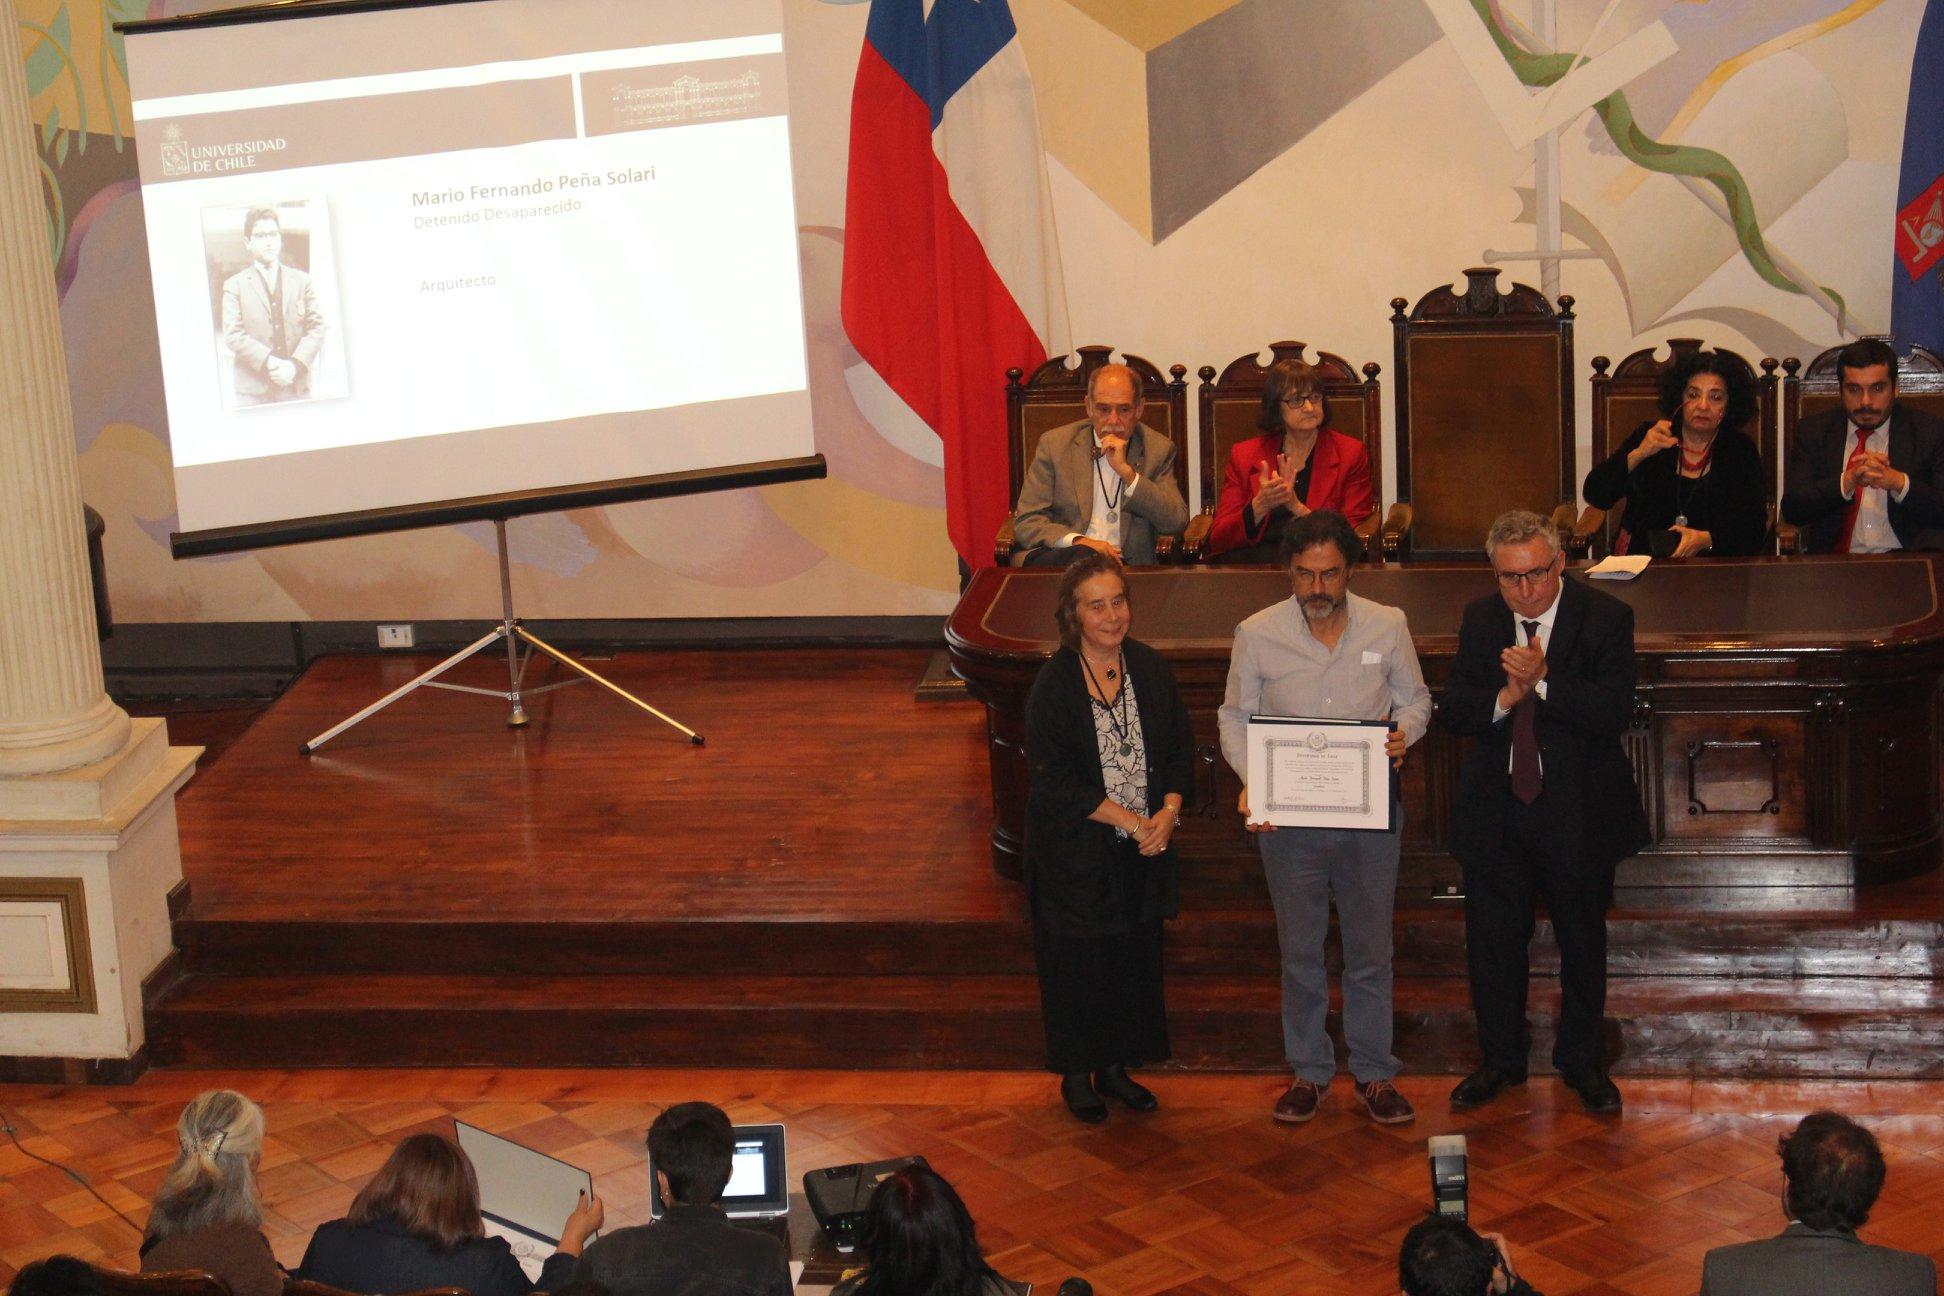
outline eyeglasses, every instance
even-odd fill
[[[1336,567],[1319,572],[1299,567],[1292,567],[1291,572],[1293,583],[1305,587],[1321,583],[1326,584],[1333,583],[1343,578],[1345,572],[1343,568]]]
[[[1529,587],[1540,585],[1553,575],[1553,564],[1549,563],[1545,566],[1524,571],[1496,571],[1495,576],[1502,587],[1510,588],[1521,585]]]
[[[1281,405],[1293,409],[1311,405],[1321,407],[1324,402],[1324,395],[1319,392],[1311,392],[1300,395],[1286,395],[1281,398]]]

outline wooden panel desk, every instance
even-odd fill
[[[1645,852],[1621,867],[1621,885],[1828,886],[1887,881],[1937,867],[1941,843],[1938,750],[1944,626],[1938,595],[1940,555],[1725,560],[1656,565],[1636,581],[1598,584],[1635,608],[1640,687],[1633,728],[1626,737],[1655,838]],[[1195,717],[1200,785],[1179,839],[1189,860],[1253,858],[1234,809],[1239,781],[1220,757],[1214,716],[1224,689],[1232,629],[1245,616],[1290,594],[1286,575],[1268,568],[1141,569],[1130,574],[1133,633],[1169,658]],[[1052,614],[1059,573],[993,568],[979,572],[946,626],[953,668],[989,710],[995,868],[1010,878],[1019,874],[1027,775],[1023,746],[1023,703],[1036,671],[1057,644]],[[1405,609],[1434,698],[1448,675],[1464,603],[1494,588],[1482,564],[1356,568],[1350,587],[1360,595]],[[1461,752],[1457,741],[1437,725],[1406,760],[1402,778],[1405,827],[1403,887],[1440,890],[1459,881],[1446,847]]]

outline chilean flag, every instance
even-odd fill
[[[943,441],[948,530],[954,546],[969,566],[990,565],[996,530],[1010,513],[1004,386],[1008,367],[1032,368],[1068,348],[1064,288],[1034,94],[1007,0],[873,0],[853,93],[842,297],[843,325],[860,355]]]

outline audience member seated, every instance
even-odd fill
[[[770,1234],[737,1227],[718,1205],[731,1173],[734,1144],[733,1128],[724,1112],[710,1103],[690,1102],[668,1108],[652,1123],[647,1136],[648,1152],[665,1209],[661,1219],[647,1225],[620,1228],[590,1243],[578,1259],[558,1255],[547,1260],[539,1286],[556,1293],[564,1282],[599,1282],[615,1296],[790,1296],[792,1287],[784,1245]]]
[[[1126,564],[1150,565],[1156,562],[1156,535],[1181,532],[1189,515],[1173,473],[1176,447],[1164,436],[1139,421],[1143,407],[1139,377],[1124,364],[1102,364],[1090,376],[1086,405],[1088,418],[1044,432],[1022,482],[1014,522],[1015,544],[1025,554],[1024,565],[1063,566],[1090,549],[1108,552]]]
[[[1638,553],[1683,558],[1697,555],[1748,556],[1763,552],[1768,526],[1764,468],[1757,445],[1744,430],[1757,410],[1757,391],[1744,366],[1730,358],[1704,349],[1671,366],[1661,381],[1659,405],[1663,418],[1637,428],[1610,457],[1586,475],[1582,492],[1588,505],[1610,510],[1623,496],[1628,503],[1613,545],[1615,554]]]
[[[1841,406],[1806,418],[1795,428],[1789,452],[1781,510],[1784,520],[1801,528],[1804,551],[1812,553],[1880,553],[1901,549],[1944,549],[1944,419],[1897,402],[1898,358],[1892,346],[1872,337],[1849,344],[1837,355]]]
[[[1320,509],[1342,513],[1355,528],[1376,511],[1368,454],[1362,443],[1329,427],[1327,401],[1318,372],[1303,360],[1291,358],[1276,362],[1265,374],[1257,425],[1264,435],[1238,442],[1230,453],[1207,542],[1209,560],[1224,563],[1280,563],[1280,535],[1291,519]]]
[[[845,1279],[833,1289],[832,1296],[1023,1296],[1031,1287],[1004,1279],[986,1263],[977,1241],[974,1221],[955,1189],[933,1170],[916,1168],[898,1172],[880,1183],[868,1205],[860,1240],[868,1262],[864,1270]]]
[[[485,1236],[475,1170],[461,1148],[441,1135],[423,1132],[402,1140],[376,1175],[354,1198],[345,1218],[322,1224],[314,1233],[296,1276],[352,1292],[380,1296],[457,1286],[476,1296],[524,1296],[534,1288],[505,1239]],[[602,1203],[583,1199],[562,1225],[557,1254],[577,1258],[587,1239],[602,1224]]]
[[[1863,1243],[1856,1236],[1883,1186],[1886,1169],[1877,1141],[1869,1131],[1839,1114],[1823,1111],[1809,1115],[1778,1143],[1785,1180],[1782,1208],[1790,1223],[1778,1237],[1712,1249],[1704,1258],[1701,1296],[1822,1296],[1829,1292],[1853,1296],[1935,1296],[1936,1265],[1926,1256]]]
[[[1399,1254],[1399,1285],[1404,1296],[1541,1296],[1514,1271],[1508,1244],[1500,1234],[1480,1235],[1454,1216],[1431,1215],[1418,1223],[1406,1235]]]
[[[73,1256],[59,1255],[25,1265],[15,1276],[7,1291],[7,1296],[102,1296],[102,1283],[91,1265]]]
[[[177,1126],[180,1152],[158,1189],[140,1250],[142,1272],[206,1271],[224,1280],[235,1296],[281,1296],[285,1276],[261,1230],[262,1218],[256,1175],[264,1134],[263,1112],[249,1099],[228,1089],[203,1092],[185,1107]]]

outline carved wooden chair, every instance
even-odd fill
[[[1255,422],[1268,367],[1285,359],[1308,360],[1303,342],[1282,341],[1271,344],[1269,365],[1260,364],[1257,352],[1238,357],[1218,372],[1210,365],[1198,370],[1201,512],[1190,521],[1182,543],[1187,559],[1203,562],[1226,465],[1236,443],[1261,434]],[[1386,517],[1383,509],[1382,446],[1379,365],[1366,362],[1361,377],[1348,361],[1329,351],[1319,351],[1314,362],[1329,402],[1329,424],[1338,431],[1362,441],[1368,454],[1378,508],[1357,530],[1370,561],[1395,560],[1410,529],[1411,506],[1395,503]]]
[[[1114,358],[1113,348],[1101,344],[1077,347],[1077,356],[1053,356],[1027,376],[1018,367],[1007,371],[1007,422],[1010,498],[1016,504],[1026,468],[1032,463],[1040,438],[1048,431],[1085,418],[1086,390],[1093,371]],[[1141,422],[1170,439],[1176,450],[1172,474],[1185,500],[1188,493],[1188,468],[1186,366],[1172,365],[1166,378],[1153,362],[1132,354],[1119,357],[1141,378],[1144,408]],[[1009,516],[1000,528],[994,547],[996,565],[1015,565],[1024,558],[1024,552],[1015,552],[1013,518]],[[1157,559],[1163,563],[1178,560],[1178,537],[1157,535]]]
[[[1840,373],[1837,360],[1842,347],[1833,347],[1815,356],[1805,368],[1796,356],[1784,359],[1781,366],[1783,371],[1780,422],[1781,462],[1785,465],[1800,420],[1840,405]],[[1927,347],[1914,344],[1907,355],[1899,353],[1898,401],[1944,418],[1944,357]],[[1799,529],[1785,522],[1778,522],[1777,534],[1780,553],[1791,556],[1800,552]],[[1878,339],[1895,345],[1892,338],[1883,336]]]
[[[1606,356],[1596,356],[1592,362],[1591,448],[1587,471],[1609,457],[1641,423],[1661,418],[1658,401],[1660,382],[1671,366],[1704,348],[1699,338],[1669,338],[1667,358],[1657,360],[1653,346],[1631,353],[1614,366]],[[1776,533],[1778,462],[1776,436],[1777,360],[1763,358],[1759,375],[1743,356],[1722,347],[1714,350],[1742,366],[1757,390],[1757,409],[1753,425],[1745,429],[1755,441],[1765,468],[1766,533],[1772,541]],[[1625,507],[1624,498],[1607,511],[1590,506],[1580,512],[1569,533],[1562,527],[1569,557],[1575,560],[1608,554]]]
[[[1406,298],[1391,301],[1395,351],[1397,496],[1414,510],[1412,529],[1401,545],[1403,558],[1480,560],[1490,523],[1505,510],[1522,506],[1570,522],[1575,491],[1572,297],[1561,296],[1556,310],[1536,289],[1515,283],[1509,292],[1499,292],[1496,268],[1468,268],[1462,292],[1444,285],[1424,295],[1408,312]]]

